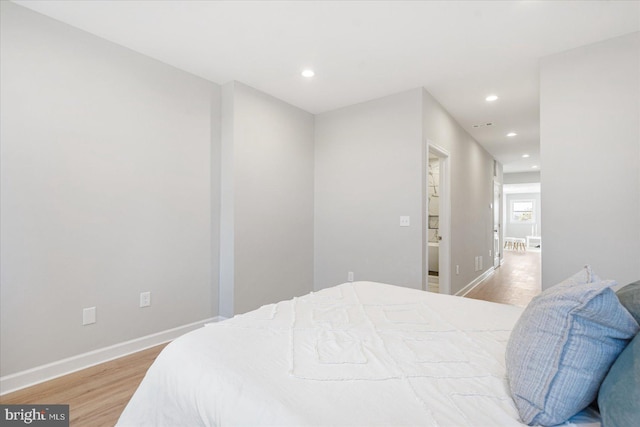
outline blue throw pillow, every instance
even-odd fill
[[[637,281],[625,286],[616,292],[617,296],[621,303],[630,313],[634,317],[639,324],[640,322],[640,281]]]
[[[598,396],[598,401],[603,427],[617,427],[637,425],[640,421],[640,334],[638,334],[618,357],[602,383]]]
[[[638,324],[622,305],[610,287],[615,285],[615,281],[600,281],[587,266],[575,275],[561,283],[548,289],[531,301],[514,327],[506,349],[506,364],[509,386],[521,418],[527,424],[548,426],[562,423],[587,406],[595,399],[600,385],[612,364],[639,328]]]

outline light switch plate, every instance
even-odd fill
[[[151,305],[151,293],[149,292],[141,292],[140,295],[139,307],[147,307]]]
[[[89,307],[91,308],[87,308],[83,309],[83,325],[87,325],[91,324],[96,323],[96,307]]]

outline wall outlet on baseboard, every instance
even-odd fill
[[[354,273],[352,272],[348,272],[348,279],[347,277],[348,282],[353,282],[354,280]]]
[[[83,325],[87,325],[91,324],[96,323],[96,307],[89,307],[91,308],[87,308],[83,309]]]
[[[141,293],[140,294],[139,307],[147,307],[151,305],[151,293],[149,292],[143,292]]]

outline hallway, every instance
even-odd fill
[[[515,305],[524,307],[537,295],[541,292],[541,252],[533,250],[529,250],[525,252],[513,251],[504,251],[504,263],[487,279],[470,291],[465,297]]]

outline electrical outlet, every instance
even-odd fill
[[[91,308],[87,308],[83,309],[83,325],[87,325],[91,324],[96,323],[96,307],[89,307]]]
[[[456,273],[456,275],[459,275],[460,273],[459,265],[456,265],[455,269]]]
[[[144,292],[140,293],[140,298],[139,305],[142,309],[142,307],[147,307],[151,305],[151,293],[149,292]]]
[[[403,227],[409,227],[410,225],[410,217],[408,216],[400,216],[400,226]]]
[[[483,270],[483,256],[479,256],[478,271]]]
[[[352,272],[348,272],[348,282],[353,282],[354,280],[354,273]]]

